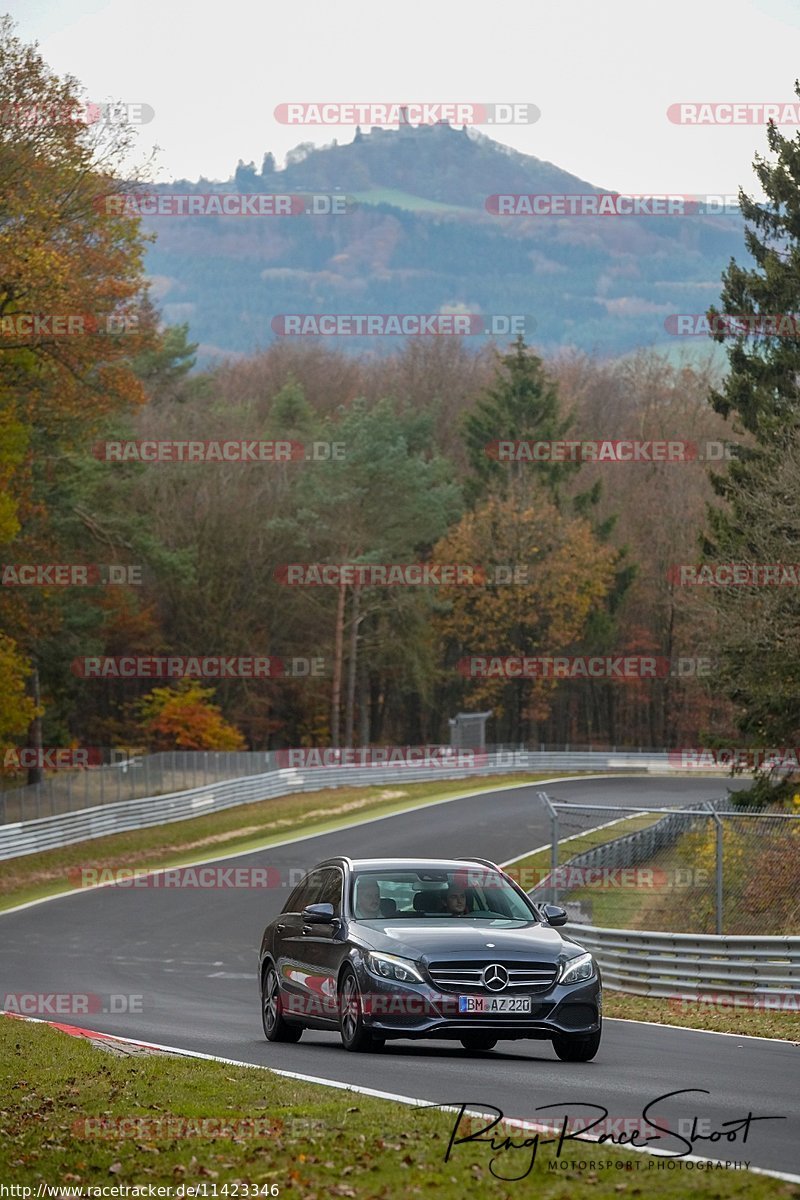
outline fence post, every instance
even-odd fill
[[[557,903],[557,877],[559,850],[558,845],[559,841],[558,818],[557,812],[545,792],[539,792],[538,795],[547,809],[550,818],[551,832],[551,876],[550,883],[551,903]]]
[[[723,823],[713,806],[713,802],[708,801],[707,805],[715,822],[716,830],[716,879],[715,902],[715,932],[720,937],[723,932],[723,848],[724,828]]]

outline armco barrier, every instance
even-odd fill
[[[800,937],[756,937],[700,935],[609,929],[571,923],[564,927],[566,933],[592,953],[600,964],[604,987],[645,996],[672,997],[719,1002],[751,1003],[760,1008],[791,1008],[800,1013]]]
[[[178,821],[226,808],[298,792],[335,787],[391,783],[431,782],[437,779],[468,779],[515,772],[670,772],[668,753],[616,752],[568,752],[500,751],[486,755],[480,766],[467,767],[418,765],[366,766],[339,766],[305,769],[285,768],[164,795],[150,796],[0,825],[0,861],[115,833]]]
[[[232,752],[171,750],[153,753],[129,755],[127,751],[108,751],[121,756],[117,761],[83,770],[62,770],[49,773],[40,783],[0,788],[0,824],[31,820],[126,801],[176,793],[249,776],[260,776],[280,768],[310,766],[287,758],[287,751]],[[500,759],[534,751],[557,762],[563,751],[577,762],[587,753],[598,760],[618,758],[617,747],[547,746],[541,744],[537,747],[489,746],[486,751]],[[663,751],[639,749],[620,752],[637,767],[664,759]],[[382,752],[374,748],[371,752],[375,757]],[[349,765],[361,765],[351,757]]]

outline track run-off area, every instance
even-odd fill
[[[601,1106],[612,1118],[635,1121],[650,1102],[669,1093],[681,1093],[657,1106],[672,1128],[686,1129],[696,1115],[701,1133],[724,1132],[748,1116],[786,1118],[753,1122],[746,1139],[694,1142],[694,1155],[750,1162],[756,1168],[796,1173],[800,1138],[800,1046],[785,1042],[606,1018],[601,1048],[594,1062],[562,1064],[547,1041],[500,1042],[490,1053],[470,1055],[456,1041],[389,1041],[379,1054],[347,1054],[336,1034],[307,1029],[298,1045],[267,1043],[261,1029],[256,956],[264,925],[279,911],[298,872],[331,855],[453,857],[477,855],[503,864],[549,842],[549,823],[536,793],[544,789],[554,800],[631,807],[644,804],[675,808],[725,795],[731,779],[606,776],[512,786],[444,801],[214,861],[238,867],[269,867],[277,887],[172,888],[107,886],[83,889],[0,913],[0,995],[78,993],[101,998],[100,1010],[81,1016],[38,1015],[108,1033],[429,1102],[500,1110],[507,1117],[534,1121],[562,1116],[581,1113],[580,1105]],[[585,828],[606,823],[609,813],[581,817]],[[671,1139],[661,1144],[668,1154],[682,1149]]]

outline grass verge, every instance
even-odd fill
[[[215,856],[262,848],[294,836],[323,833],[353,821],[387,815],[415,805],[421,806],[456,795],[480,792],[493,787],[512,786],[555,777],[552,773],[488,776],[478,780],[462,779],[404,785],[329,789],[280,797],[238,806],[188,820],[115,834],[5,861],[0,872],[0,910],[72,889],[76,881],[68,873],[83,867],[169,867],[207,860]]]
[[[800,1014],[797,1009],[782,1011],[761,1007],[757,1009],[711,1001],[696,1001],[632,995],[604,988],[603,1005],[605,1016],[652,1022],[698,1029],[771,1038],[783,1038],[800,1044]]]
[[[116,1057],[51,1028],[6,1018],[0,1021],[0,1079],[5,1137],[0,1144],[0,1176],[3,1182],[38,1187],[157,1186],[199,1188],[198,1195],[214,1196],[224,1185],[240,1184],[238,1195],[289,1195],[307,1200],[331,1196],[386,1198],[433,1195],[449,1200],[475,1195],[509,1198],[535,1194],[540,1200],[567,1200],[589,1192],[595,1200],[617,1200],[624,1195],[682,1200],[689,1190],[697,1200],[799,1198],[798,1186],[741,1171],[656,1168],[663,1160],[576,1141],[566,1142],[558,1161],[554,1145],[541,1145],[525,1182],[502,1181],[491,1175],[492,1147],[474,1143],[454,1147],[448,1163],[444,1159],[456,1115],[417,1108],[286,1078],[261,1070],[169,1056]],[[531,1147],[498,1151],[493,1161],[497,1175],[520,1176],[531,1161]],[[209,1138],[200,1122],[217,1117],[231,1135]],[[126,1135],[108,1135],[116,1118],[127,1119]],[[137,1128],[131,1117],[148,1122]]]
[[[663,814],[636,814],[629,817],[623,817],[610,827],[590,829],[585,833],[566,839],[562,839],[559,844],[559,866],[563,864],[574,856],[608,842],[647,827],[662,818]],[[514,872],[514,877],[526,890],[535,886],[550,869],[551,857],[550,847],[531,853],[505,864],[505,869]]]
[[[408,211],[420,212],[425,211],[443,214],[474,214],[475,209],[465,205],[454,205],[405,192],[399,189],[385,188],[380,188],[362,192],[351,193],[356,202],[368,206],[385,204]]]

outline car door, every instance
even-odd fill
[[[303,932],[302,910],[309,904],[315,903],[323,883],[325,869],[318,869],[309,873],[293,891],[276,924],[275,958],[284,1009],[289,1014],[307,1016],[314,1014],[315,1002],[308,998],[312,995],[306,985],[310,966],[305,960],[306,949]]]
[[[342,927],[338,923],[331,925],[302,925],[303,960],[307,965],[308,974],[306,981],[310,1003],[316,1006],[320,1016],[324,1019],[338,1022],[338,1003],[336,982],[339,969],[348,949]],[[325,869],[318,893],[310,903],[328,903],[332,905],[336,918],[341,917],[343,896],[344,874],[341,868],[333,866]]]

